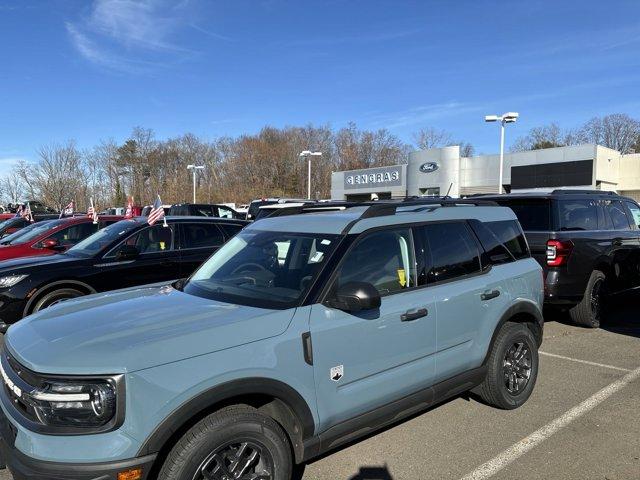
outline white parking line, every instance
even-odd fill
[[[472,472],[465,476],[462,480],[483,480],[491,477],[520,457],[575,420],[591,410],[627,385],[640,377],[640,368],[637,368],[596,393],[581,403],[507,449],[497,456],[480,466]]]
[[[578,359],[550,353],[546,352],[539,351],[539,354],[542,355],[565,360],[571,361],[588,365],[594,366],[616,370],[626,372],[630,372],[633,370],[620,367],[588,361],[586,360]]]

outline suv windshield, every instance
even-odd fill
[[[129,232],[141,225],[140,222],[133,220],[123,220],[104,228],[83,240],[67,251],[67,254],[74,256],[90,257],[93,256],[112,244],[119,239],[123,238]]]
[[[186,293],[215,300],[263,308],[290,308],[296,306],[311,285],[337,244],[338,235],[262,231],[250,230],[240,233],[227,243],[195,272],[183,288]]]
[[[3,238],[0,244],[5,245],[12,245],[21,244],[30,241],[51,230],[56,228],[64,222],[64,220],[51,220],[47,221],[44,221],[32,224],[14,233]]]

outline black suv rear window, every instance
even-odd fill
[[[547,199],[512,199],[504,200],[500,199],[496,201],[501,205],[512,209],[516,215],[524,231],[548,231],[552,230],[551,225],[551,218],[550,201]]]

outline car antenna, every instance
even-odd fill
[[[445,198],[448,198],[453,185],[453,182],[451,182],[449,187],[446,193]]]

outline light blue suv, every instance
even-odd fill
[[[296,465],[461,392],[472,390],[486,403],[508,410],[522,405],[533,391],[538,369],[538,350],[543,333],[541,267],[532,257],[513,211],[487,202],[439,201],[385,202],[351,207],[339,212],[296,215],[262,220],[244,229],[200,267],[187,281],[99,294],[61,303],[31,316],[8,329],[1,358],[0,450],[15,479],[138,480],[289,480]]]

